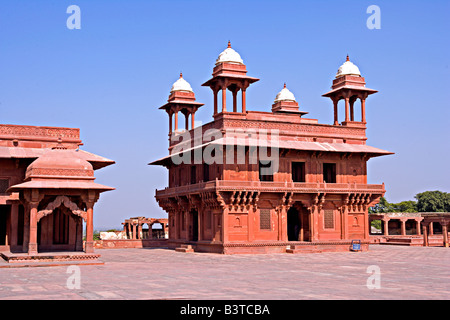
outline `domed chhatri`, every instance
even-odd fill
[[[286,84],[284,84],[284,88],[278,93],[274,101],[274,103],[281,101],[296,101],[294,94],[288,89],[286,88]]]
[[[361,74],[358,67],[349,60],[349,56],[347,55],[346,61],[339,67],[338,72],[337,70],[336,78],[346,75],[361,76]]]
[[[169,130],[170,134],[178,131],[178,112],[182,112],[185,116],[186,120],[185,125],[185,130],[189,130],[189,126],[188,119],[191,115],[191,129],[195,128],[194,127],[195,119],[195,113],[199,107],[200,107],[204,104],[196,102],[195,95],[191,86],[183,77],[183,73],[180,73],[180,77],[172,86],[169,97],[167,103],[159,108],[165,110],[169,115],[170,120],[169,125]],[[173,115],[175,119],[173,124],[172,117]]]
[[[278,114],[282,113],[287,114],[287,113],[299,115],[301,117],[309,112],[304,112],[299,110],[299,105],[295,98],[294,94],[287,88],[285,83],[283,88],[277,95],[272,106],[272,112]]]
[[[182,74],[181,72],[180,74],[180,78],[174,83],[173,84],[170,92],[181,91],[189,92],[193,92],[191,85],[185,80],[183,79]]]
[[[216,61],[216,65],[226,62],[229,63],[244,64],[242,59],[240,55],[235,50],[231,48],[231,44],[229,40],[228,45],[228,46],[224,51],[220,53]]]
[[[26,171],[25,180],[36,179],[63,179],[94,180],[94,172],[92,164],[91,164],[80,156],[78,151],[74,150],[69,150],[61,148],[55,148],[48,151],[29,165]]]
[[[378,91],[366,87],[365,78],[362,77],[358,67],[351,62],[348,55],[346,61],[339,68],[331,88],[332,90],[322,95],[322,96],[331,98],[334,105],[334,125],[339,125],[338,116],[338,103],[341,99],[345,100],[345,119],[342,123],[342,125],[360,126],[364,126],[366,122],[365,115],[365,101],[367,96],[377,92]],[[358,98],[361,102],[361,121],[356,121],[354,115],[354,104]]]

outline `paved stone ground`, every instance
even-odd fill
[[[101,254],[104,265],[79,265],[81,289],[68,289],[66,285],[68,278],[74,274],[67,273],[67,266],[24,268],[0,268],[0,299],[187,299],[230,300],[267,299],[271,300],[306,299],[450,299],[450,248],[434,247],[435,248],[372,245],[369,252],[322,253],[304,254],[227,255],[192,253],[179,253],[171,250],[159,249],[105,249],[95,251]],[[368,289],[367,280],[372,274],[367,273],[367,268],[373,264],[380,268],[380,289]]]

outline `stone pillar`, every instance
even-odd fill
[[[184,215],[185,223],[185,239],[188,241],[190,241],[190,227],[191,229],[190,222],[190,211],[186,210]]]
[[[203,230],[202,226],[204,221],[203,217],[204,215],[204,210],[201,208],[200,207],[197,211],[197,220],[198,218],[197,225],[198,225],[197,232],[198,232],[197,237],[198,241],[204,240],[203,239]]]
[[[76,224],[76,229],[77,235],[75,249],[77,251],[83,251],[83,240],[82,236],[83,232],[82,233],[83,224],[83,220],[80,216],[79,220],[78,218]]]
[[[350,119],[349,118],[349,98],[347,98],[349,97],[345,98],[345,120],[347,123]]]
[[[227,208],[223,210],[221,228],[221,232],[223,244],[224,243],[228,242],[229,237],[228,232],[228,212],[229,210]]]
[[[449,247],[448,231],[447,222],[445,221],[443,222],[441,222],[443,238],[443,243],[444,247]]]
[[[367,209],[364,213],[364,239],[367,240],[370,238],[370,228],[369,215]]]
[[[429,222],[429,235],[434,235],[433,224],[433,222]]]
[[[222,87],[222,112],[226,112],[227,111],[226,108],[226,89],[227,91],[226,87]]]
[[[304,216],[303,212],[300,211],[300,223],[301,225],[299,233],[299,241],[304,241]]]
[[[218,113],[218,91],[214,89],[213,91],[214,95],[214,115]]]
[[[24,252],[28,252],[28,248],[30,231],[30,216],[29,205],[24,205],[24,223],[23,234],[22,251]]]
[[[212,235],[211,236],[212,238],[212,242],[215,242],[217,240],[216,237],[216,212],[215,214],[214,210],[211,210],[211,231]]]
[[[195,112],[192,112],[191,115],[191,129],[194,129],[195,125]]]
[[[174,113],[175,117],[174,124],[174,131],[177,132],[178,130],[178,111]]]
[[[28,255],[34,255],[38,253],[37,236],[37,225],[38,223],[37,218],[37,214],[38,202],[30,202],[29,207],[30,209],[29,214],[30,218],[29,223],[29,236],[28,251]]]
[[[131,228],[130,223],[126,223],[127,233],[127,237],[128,239],[132,239],[132,232]]]
[[[319,216],[318,218],[319,212],[319,208],[317,205],[313,205],[309,211],[310,211],[310,225],[311,237],[311,241],[313,242],[318,240],[318,222]]]
[[[137,233],[137,228],[136,224],[133,223],[132,226],[133,234],[132,239],[136,240],[137,238],[138,240]]]
[[[142,226],[143,224],[138,222],[138,226],[137,229],[138,227],[137,235],[137,239],[142,239]]]
[[[173,130],[172,125],[173,117],[173,113],[169,113],[169,133],[171,134]]]
[[[93,207],[94,203],[89,203],[89,201],[86,205],[87,212],[86,217],[87,217],[86,222],[86,233],[85,252],[88,253],[93,253],[94,251],[93,229]]]
[[[279,216],[278,217],[278,228],[279,240],[282,241],[288,241],[287,232],[287,209],[285,205],[282,205],[279,210],[277,210]]]
[[[248,224],[247,222],[248,228],[248,234],[247,232],[248,237],[248,241],[250,242],[254,240],[254,236],[255,220],[256,220],[255,217],[256,216],[254,207],[255,206],[251,205],[248,211],[247,217],[248,219]]]
[[[405,236],[406,234],[406,220],[408,219],[402,218],[400,219],[401,223],[401,235]]]
[[[421,230],[420,232],[421,226],[421,224],[419,219],[416,219],[416,233],[417,235],[421,235]]]
[[[333,101],[334,109],[334,125],[339,125],[338,120],[338,100],[334,99]]]
[[[365,123],[366,122],[365,109],[365,99],[361,99],[361,121]]]
[[[387,236],[389,235],[388,223],[389,219],[385,218],[383,218],[384,228],[384,235]]]
[[[15,203],[11,205],[10,218],[10,228],[9,232],[10,238],[9,236],[10,242],[10,248],[16,247],[17,245],[18,223],[19,207],[19,203]]]
[[[241,89],[242,91],[242,113],[246,113],[246,89]]]
[[[428,246],[428,236],[427,227],[424,223],[422,226],[423,240],[423,246]]]

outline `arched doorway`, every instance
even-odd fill
[[[311,241],[310,226],[310,215],[307,209],[303,206],[301,202],[297,202],[287,211],[287,235],[288,241]]]
[[[288,210],[287,215],[288,241],[299,241],[299,235],[301,227],[300,214],[296,207],[292,207]]]
[[[83,243],[82,235],[83,223],[81,217],[73,214],[69,209],[62,205],[52,211],[52,213],[41,218],[38,223],[37,236],[38,248],[38,252],[70,251],[82,251],[82,241]]]
[[[190,241],[198,241],[199,230],[199,226],[198,219],[199,218],[198,211],[194,209],[190,212],[190,216],[191,220],[189,225],[190,225],[189,235]]]

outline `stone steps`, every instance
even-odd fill
[[[180,252],[189,253],[193,253],[194,251],[194,250],[191,245],[182,244],[181,247],[179,247],[175,248],[175,251]]]

